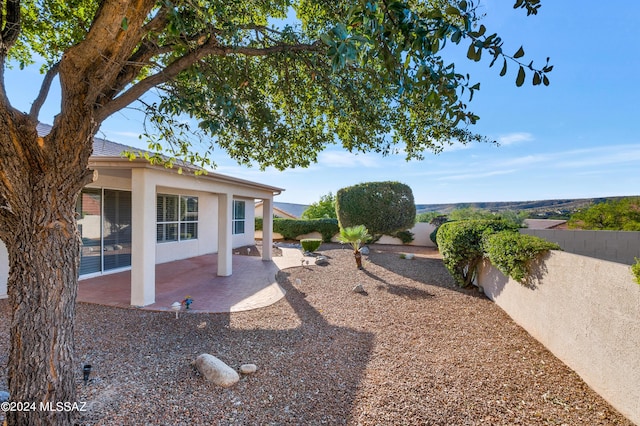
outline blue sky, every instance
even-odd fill
[[[513,0],[482,0],[486,17],[483,22],[490,32],[497,32],[505,41],[505,49],[513,54],[522,44],[527,58],[542,66],[548,55],[554,67],[549,87],[526,85],[520,88],[515,87],[516,66],[512,66],[506,77],[499,77],[499,64],[490,69],[488,58],[476,64],[464,58],[467,46],[450,53],[457,63],[457,70],[470,73],[473,81],[481,82],[481,90],[476,93],[469,108],[482,118],[472,130],[501,142],[500,148],[490,144],[454,145],[438,155],[426,153],[424,161],[406,162],[402,156],[383,157],[377,154],[351,154],[335,147],[320,154],[318,163],[308,168],[280,172],[274,169],[264,171],[239,166],[220,151],[214,154],[218,172],[285,188],[276,201],[306,204],[319,200],[320,196],[347,186],[369,181],[398,180],[412,187],[416,203],[437,203],[491,201],[514,201],[630,195],[640,195],[640,137],[638,133],[640,89],[638,83],[640,67],[640,37],[637,32],[637,18],[640,14],[640,3],[620,0],[605,2],[586,2],[543,0],[539,15],[527,17],[525,12],[512,9]],[[142,130],[140,115],[130,110],[125,110],[108,119],[102,126],[98,136],[134,146],[145,147],[138,138]],[[8,70],[6,78],[10,99],[17,108],[27,111],[34,98],[42,77],[34,67],[24,71]],[[51,123],[59,103],[54,95],[42,111],[41,121]]]

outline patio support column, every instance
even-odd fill
[[[272,252],[271,248],[273,244],[273,201],[271,197],[267,199],[263,199],[263,217],[262,250],[262,260],[267,261],[272,260]]]
[[[156,189],[148,170],[141,168],[133,168],[132,173],[132,254],[131,277],[131,305],[138,306],[145,306],[155,302],[155,274],[156,252]]]
[[[217,276],[230,276],[232,273],[232,249],[233,203],[233,198],[232,194],[218,194],[218,265]]]

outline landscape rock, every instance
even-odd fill
[[[316,258],[315,263],[317,265],[321,266],[325,266],[329,264],[328,258],[325,256],[320,256]]]
[[[365,293],[365,292],[364,288],[362,284],[357,284],[353,289],[352,291],[356,293]]]
[[[0,403],[9,401],[10,397],[10,396],[9,392],[5,391],[0,391]]]
[[[214,356],[209,354],[201,354],[196,359],[193,364],[196,369],[208,380],[219,386],[226,387],[234,386],[239,380],[239,376],[237,372],[222,361]]]
[[[240,366],[240,373],[244,374],[246,375],[255,373],[257,370],[257,366],[254,364],[244,364]]]
[[[359,250],[362,255],[369,255],[370,251],[370,249],[369,248],[365,246],[365,247],[360,248],[360,250]]]

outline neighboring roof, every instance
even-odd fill
[[[310,206],[306,205],[289,203],[274,202],[274,208],[278,208],[278,209],[288,213],[298,218],[302,217],[302,213]]]
[[[93,150],[92,157],[114,157],[118,158],[122,157],[122,152],[127,151],[144,151],[137,148],[96,137],[94,137]],[[37,127],[37,131],[40,136],[45,136],[51,132],[52,126],[42,123],[38,123]]]
[[[118,143],[101,138],[94,137],[93,150],[90,160],[94,162],[117,161],[123,163],[130,163],[133,168],[133,162],[122,155],[123,151],[140,152],[145,152],[145,150]],[[198,178],[207,178],[235,183],[241,185],[256,187],[276,193],[281,193],[285,189],[254,182],[208,171]],[[51,132],[52,126],[42,123],[38,123],[37,127],[37,131],[40,136],[45,136]],[[182,167],[188,168],[194,171],[202,168],[188,163],[183,163]],[[144,159],[136,159],[137,164],[144,162],[146,166],[153,167]],[[162,166],[155,166],[159,168],[166,169]]]
[[[524,221],[527,226],[527,228],[532,229],[552,229],[565,224],[568,221],[564,220],[540,219],[525,219]]]
[[[302,214],[309,206],[307,205],[298,204],[290,203],[274,202],[273,205],[274,210],[278,210],[285,213],[293,218],[300,218]],[[256,204],[256,208],[262,206],[262,201],[258,201]]]

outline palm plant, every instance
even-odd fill
[[[340,233],[339,240],[342,243],[347,243],[351,245],[354,251],[354,255],[358,269],[362,269],[362,263],[360,250],[361,246],[365,241],[371,237],[368,233],[367,228],[363,225],[356,225],[358,226],[349,227],[340,229]]]

